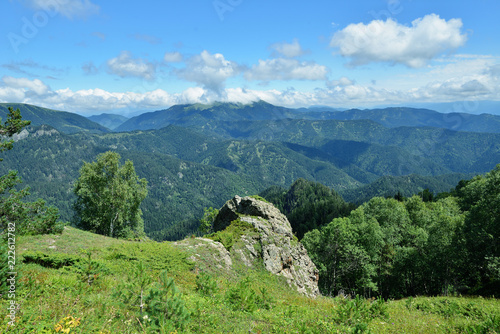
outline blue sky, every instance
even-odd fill
[[[219,0],[147,1],[140,2],[83,0],[8,0],[1,3],[2,23],[0,65],[0,102],[24,102],[88,115],[103,112],[131,112],[162,109],[180,103],[223,101],[247,102],[262,99],[274,104],[292,107],[323,105],[345,108],[432,102],[500,101],[500,19],[500,3],[495,0],[463,1],[390,0],[370,1]]]

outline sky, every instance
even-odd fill
[[[259,100],[286,107],[330,106],[337,108],[356,108],[424,103],[450,102],[456,106],[455,111],[478,112],[479,101],[500,101],[500,2],[496,0],[459,1],[387,0],[340,1],[334,0],[186,0],[182,1],[52,0],[3,0],[0,5],[2,15],[0,47],[0,102],[21,102],[88,115],[105,112],[127,114],[168,108],[174,104],[222,101],[248,103]]]

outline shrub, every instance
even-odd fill
[[[205,273],[202,273],[196,276],[196,291],[197,291],[206,296],[210,296],[214,295],[217,290],[217,283],[215,279],[211,276]]]
[[[239,240],[242,235],[253,233],[255,233],[258,231],[249,223],[245,222],[238,219],[239,220],[232,221],[231,224],[222,231],[218,231],[207,236],[206,237],[215,241],[222,243],[227,250],[229,251],[235,243]]]

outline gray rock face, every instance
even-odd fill
[[[222,207],[214,223],[214,231],[224,230],[233,221],[238,219],[252,225],[259,233],[259,237],[241,236],[242,243],[239,247],[236,243],[231,252],[241,258],[242,262],[248,266],[252,265],[258,257],[262,257],[265,268],[272,273],[286,277],[289,284],[295,286],[299,292],[315,298],[319,293],[318,286],[318,270],[307,254],[307,250],[294,236],[289,221],[281,212],[271,204],[249,197],[243,197],[235,196]]]

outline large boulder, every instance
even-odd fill
[[[262,258],[266,270],[274,274],[284,276],[290,285],[296,287],[298,291],[309,296],[314,297],[319,294],[318,285],[318,270],[309,257],[306,250],[293,234],[289,221],[280,211],[271,204],[251,197],[243,197],[235,196],[222,207],[214,222],[214,231],[222,231],[234,221],[241,221],[252,225],[258,233],[250,235],[242,235],[239,243],[235,243],[230,252],[237,256],[248,266],[253,266],[258,258]]]

